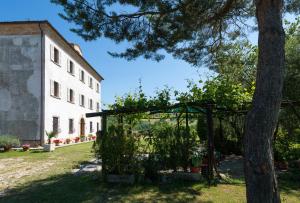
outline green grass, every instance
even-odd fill
[[[218,184],[210,187],[204,183],[175,182],[171,184],[140,184],[132,185],[106,184],[101,182],[99,174],[95,173],[77,176],[70,173],[71,168],[85,161],[89,160],[92,156],[90,143],[57,149],[54,153],[37,153],[9,152],[6,157],[16,157],[18,153],[22,154],[21,158],[25,160],[40,163],[55,161],[51,168],[39,175],[34,175],[25,178],[26,182],[17,185],[9,191],[6,196],[0,197],[0,202],[6,203],[23,202],[119,202],[172,202],[176,203],[183,202],[229,202],[245,202],[245,186],[244,181],[235,179],[222,184]],[[290,172],[279,176],[279,180],[281,191],[281,195],[283,202],[300,202],[300,172],[296,170],[291,170]],[[1,155],[2,160],[6,160],[3,154]]]

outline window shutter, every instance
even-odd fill
[[[53,96],[54,96],[54,81],[52,80],[50,80],[50,95]]]
[[[54,49],[53,45],[50,45],[50,57],[53,62],[54,60]]]
[[[59,57],[58,64],[61,65],[61,51],[59,49],[58,53],[59,51]]]
[[[70,94],[70,90],[71,89],[67,88],[67,101],[70,102],[71,101]]]
[[[75,91],[73,89],[73,103],[75,103]]]
[[[71,73],[69,72],[71,72],[70,69],[70,60],[68,58],[67,63],[67,72]]]
[[[59,98],[61,98],[61,85],[62,84],[58,83],[59,91]]]

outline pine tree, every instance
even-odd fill
[[[121,53],[109,53],[115,57],[121,57],[131,60],[141,56],[147,59],[162,60],[164,56],[162,50],[172,54],[175,58],[182,59],[193,65],[198,66],[208,59],[210,54],[217,50],[224,41],[232,39],[232,37],[241,35],[245,29],[245,22],[247,18],[254,16],[256,17],[259,36],[258,41],[258,55],[256,85],[252,108],[247,116],[245,132],[245,172],[248,202],[281,202],[274,168],[272,150],[272,138],[278,118],[279,109],[281,104],[284,66],[284,54],[285,36],[282,24],[282,12],[300,12],[300,0],[256,0],[252,1],[246,0],[96,0],[53,0],[51,1],[64,7],[64,14],[60,15],[69,22],[73,22],[78,26],[72,30],[88,41],[103,37],[109,38],[117,42],[128,41],[133,45]],[[128,10],[122,13],[121,10]]]

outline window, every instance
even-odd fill
[[[61,87],[59,83],[56,81],[51,80],[50,83],[50,92],[51,96],[58,98],[62,97],[61,96],[61,92],[60,91]]]
[[[83,70],[81,70],[80,73],[80,82],[81,80],[84,84],[85,82],[85,74]]]
[[[85,105],[85,99],[84,95],[79,95],[79,102],[80,106],[84,107]]]
[[[98,109],[96,109],[98,113],[100,109],[99,101],[98,103],[97,101],[97,106],[95,107]]]
[[[90,122],[90,133],[94,132],[93,131],[93,124],[94,123]]]
[[[52,130],[54,133],[58,134],[59,132],[59,117],[53,117]]]
[[[68,72],[73,75],[75,74],[75,67],[73,61],[69,60],[68,61]]]
[[[99,123],[97,121],[97,133],[99,130]]]
[[[74,125],[74,119],[69,119],[69,133],[72,134],[75,132]]]
[[[75,103],[74,98],[74,90],[72,89],[67,89],[67,94],[68,92],[67,99],[68,97],[68,102],[73,103]]]
[[[89,99],[89,109],[93,110],[91,109],[93,109],[93,100],[91,99]]]
[[[96,86],[96,90],[99,94],[99,83],[97,83]]]
[[[59,48],[57,48],[52,45],[50,47],[51,51],[50,49],[50,56],[52,61],[58,65],[60,65],[61,59],[61,54],[59,50],[57,49]]]
[[[93,80],[91,76],[89,79],[89,87],[93,89]]]

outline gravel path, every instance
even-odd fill
[[[7,190],[19,184],[24,182],[24,177],[27,177],[33,175],[37,176],[41,174],[50,169],[53,164],[54,166],[54,162],[45,161],[45,160],[41,161],[31,162],[27,161],[23,158],[9,158],[7,159],[1,159],[0,166],[0,195],[6,190]]]

